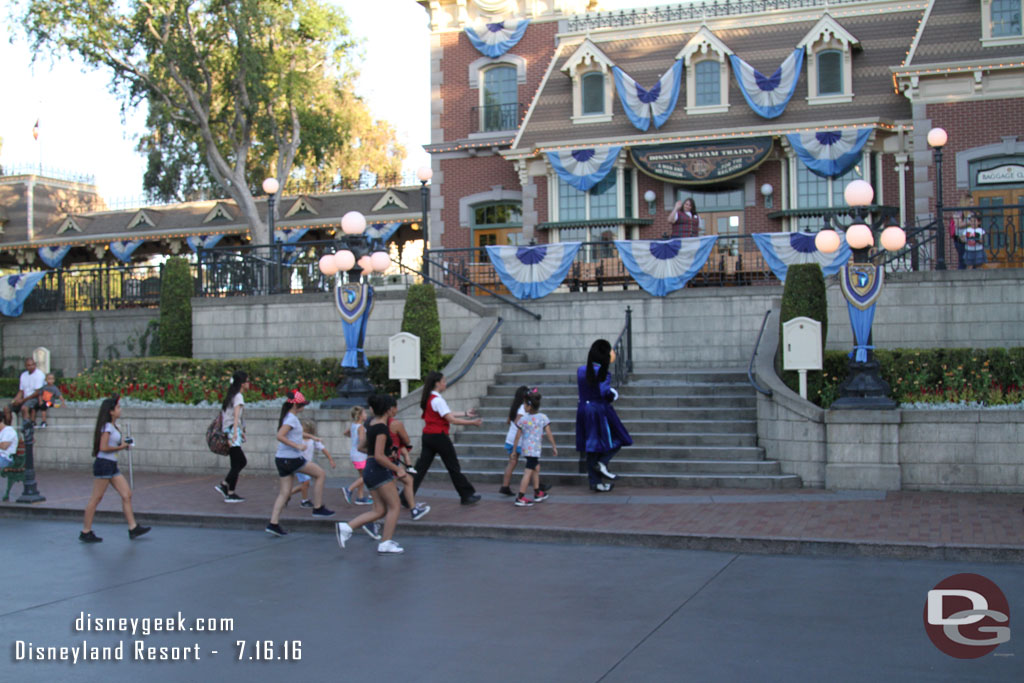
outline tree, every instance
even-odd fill
[[[821,356],[824,360],[824,350],[828,329],[828,307],[824,277],[820,266],[816,263],[792,265],[788,267],[781,304],[779,336],[780,346],[779,361],[781,365],[781,346],[783,339],[782,324],[794,318],[804,316],[821,322]],[[823,383],[823,376],[821,371],[809,371],[807,375],[808,399],[817,403]],[[799,374],[795,371],[784,371],[782,376],[787,385],[796,392],[799,387]]]
[[[325,84],[352,76],[348,61],[353,46],[343,13],[320,0],[33,0],[26,0],[21,21],[37,52],[43,48],[75,54],[91,66],[110,70],[113,89],[131,105],[148,102],[151,134],[149,188],[168,193],[198,187],[210,180],[237,203],[247,221],[255,243],[270,243],[269,229],[257,210],[253,192],[269,169],[284,188],[300,151],[302,123],[314,121],[326,111],[321,94],[330,90]],[[205,170],[190,162],[199,154],[204,159]]]
[[[404,308],[401,331],[413,334],[420,338],[421,370],[425,374],[435,370],[440,370],[442,356],[441,351],[441,328],[434,286],[427,283],[409,285]]]
[[[165,355],[191,357],[192,353],[192,338],[191,299],[194,287],[190,267],[186,259],[179,257],[172,257],[164,264],[161,275],[160,311],[158,335],[161,353]]]

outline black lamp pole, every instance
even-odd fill
[[[25,452],[25,476],[22,495],[15,501],[18,503],[31,503],[42,502],[46,500],[38,491],[35,477],[34,462],[34,423],[26,419],[22,427]]]
[[[430,190],[428,186],[428,180],[421,180],[421,193],[422,215],[421,227],[424,245],[423,250],[423,271],[428,280],[430,275],[430,265],[428,260],[429,254],[428,250],[429,238],[429,228],[428,221],[430,198]]]
[[[945,247],[946,233],[943,227],[943,207],[942,174],[942,146],[938,146],[934,148],[934,158],[936,169],[936,214],[937,218],[936,237],[937,248],[936,249],[936,270],[946,270]]]

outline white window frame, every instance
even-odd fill
[[[733,54],[732,50],[726,45],[705,26],[702,26],[674,58],[684,60],[686,88],[686,103],[685,111],[687,115],[715,114],[729,112],[729,71],[727,67],[728,57]],[[696,63],[715,59],[719,63],[720,85],[720,102],[716,105],[696,106]]]
[[[573,99],[572,124],[606,123],[613,120],[613,94],[614,88],[611,82],[611,70],[614,64],[591,40],[586,38],[560,69],[572,79]],[[582,76],[592,73],[602,73],[604,80],[604,107],[602,113],[584,115],[582,111]]]
[[[996,47],[1000,46],[1024,44],[1024,21],[1022,21],[1022,33],[1018,35],[1000,36],[992,36],[992,0],[981,0],[982,33],[981,42],[983,47]],[[1024,6],[1021,6],[1022,20],[1024,20]],[[1022,5],[1024,5],[1024,0],[1016,0]]]
[[[561,218],[560,197],[560,179],[557,173],[553,169],[549,169],[548,178],[548,195],[551,199],[549,203],[549,214],[554,222],[559,222],[579,220],[605,220],[601,218],[591,218],[591,195],[590,191],[585,192],[584,217],[580,218],[565,219]],[[613,171],[615,175],[616,215],[607,220],[611,221],[627,217],[623,215],[625,206],[624,176],[625,166],[620,156]],[[635,195],[636,189],[636,177],[634,173],[633,182],[633,191]],[[625,239],[620,228],[620,239]],[[634,211],[636,204],[634,195]]]
[[[852,102],[854,95],[852,81],[852,48],[860,45],[859,41],[827,13],[817,23],[797,46],[805,48],[808,73],[807,82],[808,93],[807,98],[808,105],[827,105]],[[818,90],[818,53],[835,49],[842,54],[842,92],[837,94],[819,95]]]

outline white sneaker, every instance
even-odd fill
[[[617,476],[609,471],[604,463],[598,462],[596,468],[603,476],[611,480],[616,480]]]
[[[350,539],[353,534],[353,531],[347,523],[343,522],[338,522],[336,525],[336,536],[340,548],[344,549],[346,542]]]
[[[404,550],[396,541],[388,539],[379,544],[377,550],[379,554],[400,554],[404,552]]]

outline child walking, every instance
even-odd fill
[[[352,484],[342,490],[347,503],[360,505],[367,504],[372,504],[372,499],[366,496],[362,476],[366,463],[367,453],[359,448],[365,437],[365,430],[364,423],[366,416],[366,412],[362,406],[353,406],[350,412],[350,424],[349,428],[350,440],[350,460],[357,473],[358,477]]]
[[[377,550],[379,554],[400,554],[405,550],[392,539],[400,510],[399,496],[394,479],[405,471],[390,458],[393,445],[386,421],[391,408],[390,397],[383,395],[373,395],[369,402],[374,415],[366,434],[367,452],[373,454],[367,460],[363,473],[364,484],[374,493],[372,510],[366,512],[347,523],[339,522],[336,526],[336,535],[339,546],[343,549],[355,530],[384,517],[384,524]]]
[[[316,452],[322,452],[329,461],[331,469],[335,469],[336,464],[328,451],[316,434],[316,423],[312,420],[307,418],[300,420],[303,430],[303,441],[305,448],[303,452],[303,458],[308,463],[313,462]],[[302,492],[300,506],[304,508],[314,508],[313,504],[309,497],[309,482],[313,477],[298,471],[295,476],[300,485],[292,488],[291,495]]]
[[[546,436],[552,447],[552,456],[557,457],[558,453],[548,417],[539,411],[541,400],[541,393],[535,388],[527,393],[524,400],[526,415],[519,418],[516,423],[519,429],[513,445],[514,448],[522,442],[522,451],[526,461],[524,474],[520,484],[518,495],[515,500],[515,506],[527,507],[545,500],[550,496],[540,488],[539,478],[542,434]],[[531,483],[534,489],[534,499],[527,498],[526,492]]]

